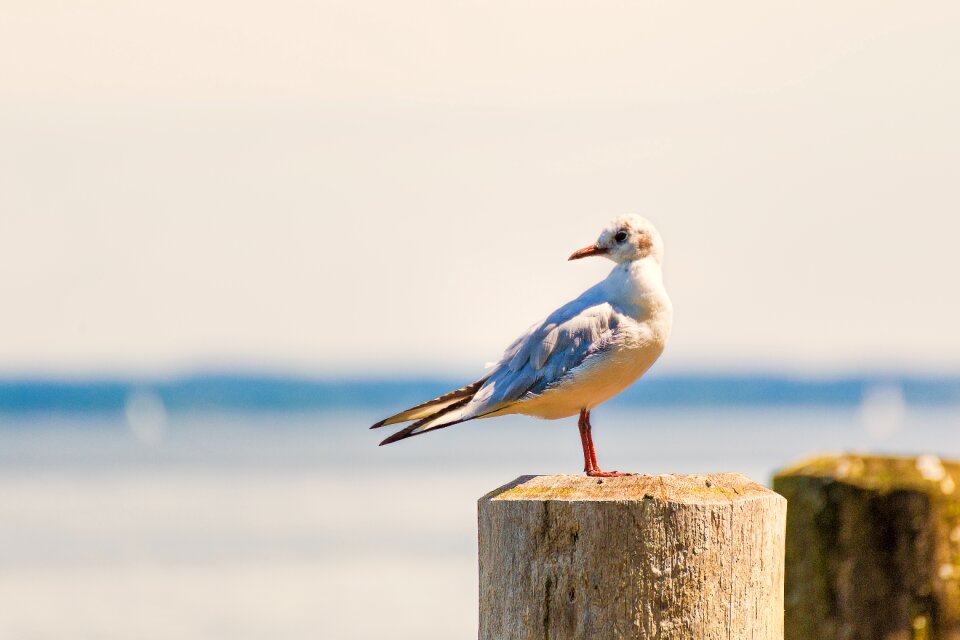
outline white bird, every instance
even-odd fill
[[[555,419],[578,415],[586,475],[603,477],[629,475],[614,471],[600,471],[591,436],[590,412],[593,408],[627,388],[650,368],[661,354],[671,331],[672,305],[662,283],[663,242],[651,222],[637,215],[618,216],[602,231],[596,243],[572,253],[569,261],[589,256],[605,256],[617,264],[607,277],[532,327],[505,350],[502,357],[483,378],[471,384],[401,412],[375,424],[373,428],[410,421],[414,422],[384,440],[381,445],[474,419],[517,413],[548,419]]]

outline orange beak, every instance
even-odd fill
[[[580,249],[572,254],[567,260],[570,261],[592,256],[608,254],[608,249],[595,244],[590,246]]]

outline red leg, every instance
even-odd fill
[[[592,477],[619,477],[633,475],[629,473],[614,471],[602,471],[599,467],[594,446],[592,439],[592,428],[590,422],[590,412],[582,408],[578,425],[579,426],[584,452],[586,475]]]
[[[587,418],[588,412],[582,408],[578,422],[578,427],[580,434],[583,451],[584,461],[584,472],[589,473],[595,466],[594,458],[591,454],[592,444],[589,432],[587,428]]]
[[[592,437],[592,427],[590,424],[590,410],[582,410],[585,415],[584,419],[586,438],[589,451],[589,455],[591,462],[591,468],[595,470],[599,470],[599,466]]]

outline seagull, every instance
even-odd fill
[[[573,253],[567,260],[576,260],[590,256],[604,256],[616,264],[607,277],[533,326],[507,348],[485,376],[475,382],[408,409],[372,425],[371,429],[413,421],[381,442],[381,446],[471,420],[519,413],[549,420],[577,416],[586,476],[613,477],[631,474],[600,470],[592,438],[590,417],[592,409],[627,388],[651,367],[663,351],[672,326],[672,305],[662,282],[663,241],[654,226],[640,215],[618,216],[601,232],[596,242]]]

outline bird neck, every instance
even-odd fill
[[[631,316],[643,320],[659,314],[670,314],[672,310],[671,302],[663,285],[661,264],[651,256],[642,259],[618,264],[611,272],[607,279],[607,284],[611,293],[614,293],[618,301]]]

